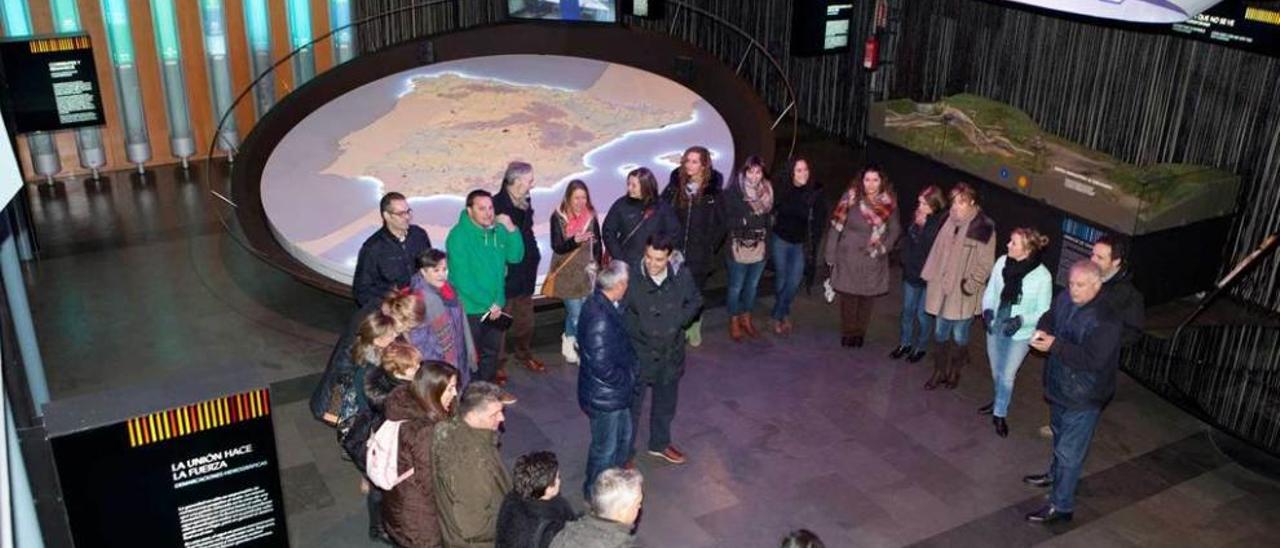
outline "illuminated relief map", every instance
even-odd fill
[[[684,86],[640,69],[586,59],[538,55],[505,55],[442,63],[387,77],[356,89],[321,107],[295,126],[274,150],[264,169],[262,185],[263,206],[280,242],[301,262],[335,280],[349,282],[361,242],[381,225],[376,203],[383,192],[397,191],[409,196],[415,223],[428,230],[434,245],[442,246],[468,192],[479,187],[497,193],[503,169],[509,160],[529,161],[535,167],[535,233],[543,250],[543,275],[550,259],[548,220],[568,181],[577,177],[587,182],[600,217],[625,190],[623,174],[640,164],[652,168],[662,183],[686,146],[708,145],[718,166],[733,165],[732,139],[726,124],[710,105]]]

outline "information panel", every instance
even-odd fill
[[[792,9],[792,35],[791,54],[798,56],[809,56],[849,50],[851,42],[850,31],[854,0],[795,0]]]
[[[1173,24],[1172,29],[1175,33],[1201,40],[1217,43],[1266,55],[1280,56],[1280,2],[1225,0],[1183,22]]]
[[[186,548],[289,547],[272,422],[269,390],[260,388],[205,400],[65,434],[50,437],[73,539],[77,548],[121,546],[170,546]]]
[[[87,34],[77,34],[0,40],[0,67],[3,71],[3,99],[12,115],[16,133],[24,133],[103,125],[105,119],[90,39]]]

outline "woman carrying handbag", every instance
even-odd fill
[[[542,295],[561,299],[564,303],[566,314],[562,339],[562,354],[568,364],[578,364],[576,345],[577,321],[583,304],[592,291],[592,273],[601,262],[603,251],[600,226],[586,184],[580,180],[573,180],[568,183],[562,203],[552,214],[550,223],[551,245],[554,253],[548,274],[543,281]]]

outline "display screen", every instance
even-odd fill
[[[527,19],[602,22],[613,23],[618,19],[617,0],[508,0],[508,13],[512,18]]]
[[[1080,15],[1134,23],[1173,23],[1183,21],[1217,3],[1220,0],[1004,0],[1007,2]]]
[[[849,0],[798,0],[793,4],[792,23],[792,54],[800,56],[817,55],[847,50],[850,45],[850,33],[854,2]]]
[[[76,34],[4,40],[0,42],[0,64],[3,70],[3,98],[13,117],[15,133],[24,133],[103,125],[104,121],[102,102],[90,39],[87,34]]]

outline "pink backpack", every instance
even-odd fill
[[[415,470],[411,468],[403,474],[398,474],[399,429],[403,421],[386,420],[369,439],[367,443],[366,468],[366,475],[373,484],[383,490],[390,490],[413,474]]]

